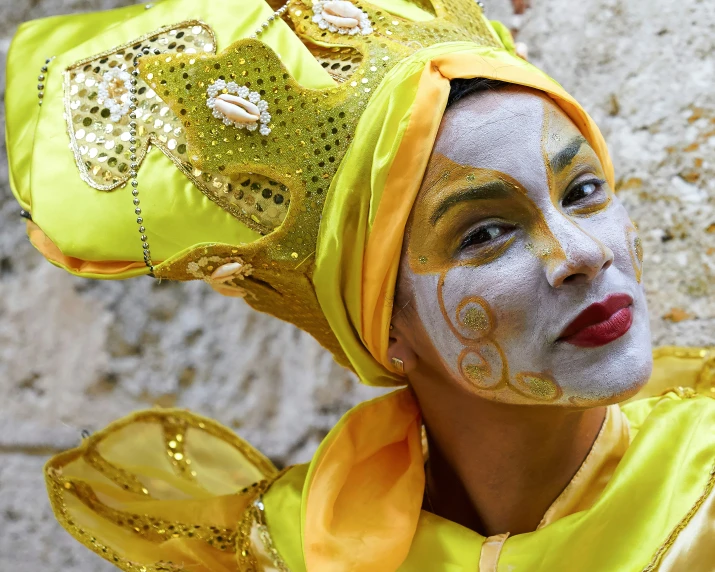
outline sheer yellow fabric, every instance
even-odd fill
[[[46,466],[48,491],[56,517],[79,541],[123,570],[134,572],[154,570],[217,572],[238,570],[236,549],[239,520],[255,498],[278,473],[267,459],[227,429],[210,420],[178,410],[156,410],[139,413],[119,421],[85,440],[79,448],[56,456]]]
[[[279,476],[267,460],[225,428],[206,419],[177,410],[156,410],[135,414],[84,440],[81,447],[54,457],[47,465],[48,488],[57,519],[80,541],[124,570],[282,571],[435,571],[480,570],[526,570],[538,572],[602,572],[606,570],[705,571],[712,560],[711,536],[715,513],[715,401],[699,396],[692,388],[709,366],[705,358],[685,376],[675,352],[686,351],[672,347],[669,361],[656,360],[656,377],[676,372],[672,384],[686,387],[659,397],[610,407],[603,428],[581,469],[548,511],[536,532],[492,540],[420,509],[424,476],[420,446],[419,412],[407,389],[363,404],[347,414],[324,441],[311,464],[294,467]],[[487,540],[491,549],[481,551]]]

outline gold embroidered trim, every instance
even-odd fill
[[[684,517],[676,526],[672,531],[664,543],[658,549],[650,563],[644,568],[642,572],[654,572],[659,564],[664,555],[667,551],[674,543],[677,537],[686,527],[703,504],[708,497],[712,492],[715,485],[715,465],[711,468],[708,481],[702,494]]]
[[[695,379],[694,388],[695,392],[701,395],[707,395],[711,397],[715,397],[715,347],[709,347],[697,348],[685,347],[666,346],[653,349],[653,356],[654,360],[666,357],[673,357],[681,359],[696,360],[703,362],[701,368]],[[678,391],[677,387],[667,391]]]
[[[670,393],[675,393],[679,398],[684,399],[688,399],[696,397],[699,395],[696,390],[689,387],[678,386],[674,386],[663,391],[660,395],[660,397],[665,396]]]
[[[158,543],[177,538],[192,538],[206,542],[215,548],[227,552],[234,552],[236,531],[220,527],[170,521],[155,517],[134,513],[130,513],[112,508],[101,502],[89,486],[83,483],[60,479],[64,488],[94,512],[103,518],[117,525],[133,531],[137,535],[146,540]],[[247,491],[252,492],[253,484]]]
[[[94,445],[89,445],[84,456],[85,461],[93,468],[102,474],[123,489],[132,493],[148,495],[148,491],[136,477],[103,458]]]
[[[144,565],[124,558],[115,551],[75,524],[63,500],[64,492],[73,486],[69,483],[62,483],[56,470],[50,467],[46,470],[48,491],[53,511],[56,518],[65,529],[79,542],[120,569],[126,572],[189,572],[185,569],[171,562],[158,562],[152,565]]]
[[[160,35],[179,29],[200,26],[204,32],[212,38],[214,47],[213,54],[216,50],[216,40],[212,29],[206,24],[197,20],[188,20],[175,25],[165,26],[126,43],[78,61],[67,68],[64,72],[65,113],[71,145],[82,180],[95,189],[109,191],[124,185],[129,180],[128,169],[125,170],[127,174],[108,184],[100,184],[91,177],[75,137],[75,132],[72,122],[74,111],[71,106],[72,102],[71,83],[72,74],[76,71],[100,60],[127,50],[131,50],[139,45]],[[137,145],[137,163],[140,167],[152,143],[161,148],[160,142],[150,135],[146,140],[146,145]],[[175,162],[180,169],[182,165],[174,159],[168,149],[161,150]],[[96,93],[89,95],[89,99],[96,99]],[[140,86],[145,88],[146,84],[142,80]],[[128,67],[129,73],[134,67]]]
[[[263,503],[263,496],[274,482],[289,470],[290,466],[270,481],[264,480],[256,485],[257,496],[244,512],[238,527],[236,545],[236,549],[238,568],[239,572],[264,572],[265,568],[259,562],[259,555],[268,560],[272,568],[280,572],[290,572],[289,568],[274,545],[265,517],[265,507]],[[254,530],[260,541],[260,545],[256,545],[256,540],[254,536]]]
[[[177,474],[185,479],[195,481],[196,473],[191,467],[192,460],[187,456],[185,445],[185,436],[188,425],[185,419],[172,416],[166,419],[163,424],[163,434],[166,451],[173,467]]]

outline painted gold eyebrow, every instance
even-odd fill
[[[562,149],[555,154],[549,161],[551,168],[554,173],[558,173],[568,166],[578,153],[582,145],[588,142],[580,135],[575,137]]]
[[[496,199],[507,197],[512,186],[502,180],[498,179],[476,186],[470,187],[450,195],[441,201],[439,205],[429,220],[433,226],[446,212],[459,203],[465,201]]]

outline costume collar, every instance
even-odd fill
[[[323,441],[310,466],[302,501],[302,533],[305,564],[310,571],[335,570],[365,571],[379,569],[396,570],[407,557],[420,520],[425,478],[421,434],[421,413],[410,389],[402,389],[359,405],[346,414]],[[538,528],[542,528],[564,517],[589,508],[603,491],[628,448],[630,437],[628,420],[616,404],[608,408],[605,420],[592,448],[578,472],[547,511]]]

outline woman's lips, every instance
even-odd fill
[[[631,309],[633,299],[628,294],[612,294],[601,302],[595,303],[588,307],[580,314],[566,327],[557,341],[561,341],[581,347],[597,347],[608,344],[622,336],[630,329],[633,320]]]

